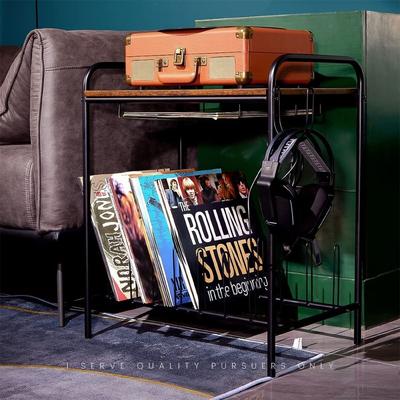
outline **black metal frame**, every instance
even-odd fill
[[[365,200],[364,158],[365,148],[365,100],[364,76],[361,66],[353,58],[340,56],[299,54],[285,54],[275,60],[270,69],[268,81],[268,94],[251,96],[247,95],[209,96],[158,96],[150,97],[144,96],[126,97],[122,96],[96,97],[88,97],[84,94],[89,89],[91,77],[99,69],[124,69],[124,63],[109,62],[95,64],[89,68],[83,82],[82,108],[83,112],[83,140],[84,158],[83,175],[85,250],[85,284],[85,338],[92,337],[91,313],[90,260],[89,238],[91,226],[90,219],[90,181],[91,169],[89,160],[90,150],[89,105],[95,103],[113,103],[136,102],[149,103],[172,102],[180,103],[189,102],[201,103],[206,102],[267,102],[268,108],[268,141],[274,137],[274,123],[276,111],[276,103],[279,99],[279,91],[276,78],[279,67],[286,62],[313,62],[346,64],[352,66],[356,74],[357,80],[357,162],[356,185],[356,224],[354,294],[354,302],[346,305],[335,304],[334,300],[329,304],[297,299],[285,299],[281,297],[276,297],[274,287],[277,265],[274,238],[272,234],[268,234],[267,241],[269,250],[266,262],[268,273],[269,288],[267,297],[268,301],[268,310],[267,321],[256,321],[252,319],[246,319],[252,322],[263,323],[267,325],[267,353],[268,357],[267,372],[268,376],[275,376],[275,335],[348,312],[354,311],[354,344],[361,344],[361,287],[365,250],[364,226]],[[319,314],[298,321],[294,323],[278,326],[276,316],[276,307],[278,303],[288,305],[306,307],[321,310]],[[180,143],[180,163],[182,159],[182,147]],[[203,312],[207,314],[227,316],[223,314]],[[246,318],[232,316],[231,318],[242,320]]]

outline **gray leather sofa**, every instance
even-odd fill
[[[0,74],[6,74],[0,88],[0,227],[4,235],[24,231],[27,235],[59,241],[62,234],[79,228],[82,224],[82,196],[78,178],[82,173],[82,113],[81,108],[82,80],[89,66],[94,63],[104,61],[124,61],[124,39],[128,32],[106,31],[69,31],[54,29],[39,29],[29,33],[20,51],[11,64],[16,48],[0,48]],[[117,105],[103,105],[91,109],[92,155],[92,165],[95,173],[105,173],[136,169],[158,168],[168,166],[175,167],[177,163],[177,152],[171,137],[162,136],[163,130],[172,128],[169,124],[152,121],[126,121],[117,117]],[[106,71],[95,76],[94,84],[96,88],[124,88],[124,81],[122,72]],[[62,279],[63,254],[57,256],[60,323],[63,324]]]

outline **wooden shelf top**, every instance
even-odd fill
[[[108,97],[115,98],[156,97],[217,97],[224,96],[228,97],[232,96],[255,97],[267,96],[267,89],[263,88],[234,88],[230,89],[139,89],[117,90],[88,90],[83,93],[86,98],[104,98]],[[357,93],[357,88],[314,88],[313,91],[315,95],[352,95]],[[282,95],[305,95],[307,92],[307,88],[281,88],[280,90]]]

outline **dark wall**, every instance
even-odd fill
[[[349,10],[360,10],[365,9],[386,12],[400,12],[400,2],[396,0],[315,0],[311,1],[289,0],[117,0],[0,0],[0,44],[21,44],[27,33],[36,26],[35,7],[37,3],[39,28],[50,27],[68,29],[105,29],[128,30],[149,30],[169,28],[193,27],[195,19],[201,19],[279,14],[287,14]]]

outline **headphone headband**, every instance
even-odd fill
[[[322,134],[315,130],[309,129],[297,129],[293,128],[278,134],[272,139],[266,151],[264,158],[265,166],[269,162],[282,164],[283,162],[291,152],[295,145],[313,169],[322,184],[328,180],[328,184],[333,185],[334,179],[334,162],[332,150],[328,142]],[[315,137],[323,144],[326,151],[328,159],[327,164],[321,155],[321,150]],[[277,167],[274,176],[268,175],[269,180],[276,178]]]
[[[301,131],[297,129],[293,128],[287,130],[280,133],[274,137],[268,146],[264,157],[264,161],[266,160],[270,160],[271,154],[272,151],[281,143],[284,138],[292,134],[295,135],[299,134]]]

